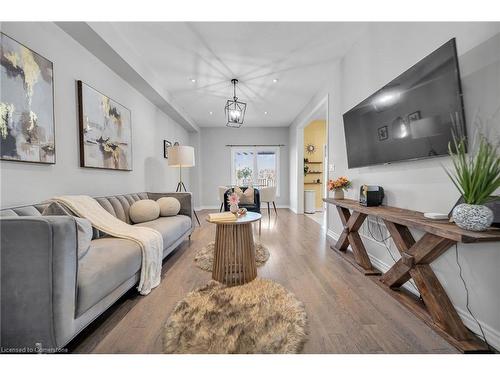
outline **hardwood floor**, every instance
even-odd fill
[[[273,214],[270,220],[263,214],[261,242],[267,246],[271,254],[267,263],[258,269],[258,276],[275,280],[294,293],[305,304],[308,316],[308,340],[304,348],[304,353],[457,353],[454,348],[426,325],[330,249],[325,233],[319,224],[303,215],[297,215],[286,209],[278,209],[278,218]],[[206,222],[205,217],[211,211],[200,211],[199,215],[202,226],[196,229],[189,244],[187,240],[164,262],[162,283],[147,296],[140,296],[134,289],[128,293],[72,342],[68,347],[73,353],[162,353],[162,328],[174,306],[191,290],[204,284],[211,278],[211,274],[197,268],[193,262],[194,252],[215,238],[215,225]],[[258,232],[257,225],[254,232],[257,240]]]

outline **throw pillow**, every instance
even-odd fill
[[[160,216],[174,216],[178,214],[180,210],[181,206],[180,201],[173,197],[163,197],[157,200],[160,208]]]
[[[250,205],[254,204],[254,191],[253,187],[248,187],[244,192],[241,188],[237,187],[234,190],[238,196],[240,201],[240,205]]]
[[[159,205],[156,201],[148,199],[140,200],[133,203],[130,207],[129,212],[130,220],[134,223],[140,223],[154,220],[158,218],[160,214],[160,209]]]

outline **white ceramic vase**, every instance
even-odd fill
[[[344,190],[342,189],[334,189],[333,192],[333,198],[336,199],[344,199]]]
[[[234,214],[236,214],[238,212],[239,208],[237,204],[231,204],[230,207],[230,212]]]
[[[473,205],[464,203],[456,206],[453,210],[452,217],[457,226],[463,229],[474,231],[483,231],[487,229],[492,224],[494,216],[492,210],[485,206],[481,205]]]

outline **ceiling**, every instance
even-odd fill
[[[240,100],[248,103],[244,126],[288,126],[316,93],[322,89],[333,62],[343,56],[364,31],[367,24],[355,23],[260,22],[236,23],[213,22],[199,23],[159,22],[116,22],[108,24],[122,40],[161,81],[172,98],[199,127],[225,126],[224,109],[225,101],[232,96],[231,78],[238,78],[240,82],[237,89],[237,95]]]

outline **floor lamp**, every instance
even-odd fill
[[[182,192],[180,191],[188,192],[182,180],[182,168],[193,167],[195,166],[194,147],[188,146],[175,145],[168,148],[168,165],[172,167],[179,167],[179,181],[176,188],[176,192]],[[197,215],[193,209],[193,212],[199,225],[201,226],[200,222]]]

